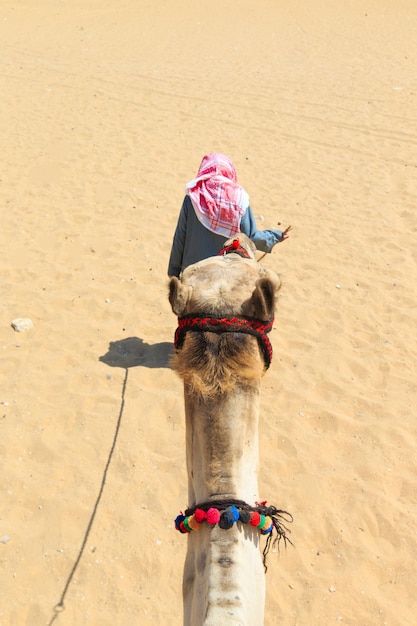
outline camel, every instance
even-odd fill
[[[186,458],[188,477],[188,509],[176,519],[176,528],[189,536],[183,576],[184,626],[261,626],[264,622],[265,586],[264,566],[260,549],[260,536],[277,530],[277,539],[284,537],[286,528],[278,522],[279,515],[285,513],[258,501],[258,421],[261,378],[269,365],[272,349],[266,334],[271,329],[280,283],[278,276],[256,262],[254,244],[240,232],[236,239],[227,241],[221,255],[206,259],[186,268],[179,278],[171,277],[169,285],[169,299],[173,312],[179,317],[172,366],[183,380],[186,424]]]

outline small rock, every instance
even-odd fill
[[[11,325],[14,330],[18,332],[23,332],[29,329],[33,328],[33,321],[28,318],[17,318],[11,322]]]
[[[333,585],[332,584],[329,588],[329,592],[332,593],[336,592],[336,587]]]
[[[10,537],[8,535],[4,535],[6,536],[3,536],[0,540],[1,543],[5,544],[9,542],[10,541]]]

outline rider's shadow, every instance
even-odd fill
[[[151,368],[170,368],[170,360],[174,353],[173,342],[163,342],[151,345],[144,342],[143,339],[136,337],[130,337],[119,340],[110,342],[108,352],[104,355],[99,357],[99,361],[103,362],[112,367],[129,368],[139,366]]]

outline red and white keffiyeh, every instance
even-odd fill
[[[204,156],[198,171],[198,176],[186,185],[186,192],[189,196],[197,216],[201,223],[211,231],[229,238],[233,236],[240,231],[240,222],[249,204],[249,198],[246,192],[237,182],[236,170],[231,160],[225,155],[218,153],[213,153]]]

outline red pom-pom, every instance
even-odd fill
[[[198,523],[202,523],[207,517],[207,513],[204,510],[196,508],[194,515],[195,519]]]
[[[255,511],[250,513],[250,525],[256,527],[259,525],[260,521],[260,513]]]
[[[240,243],[239,239],[234,239],[232,243],[232,245],[231,243],[233,249],[238,249],[240,245]]]
[[[220,513],[218,509],[214,508],[210,508],[207,512],[207,518],[206,518],[208,523],[213,525],[219,522],[220,518]]]

